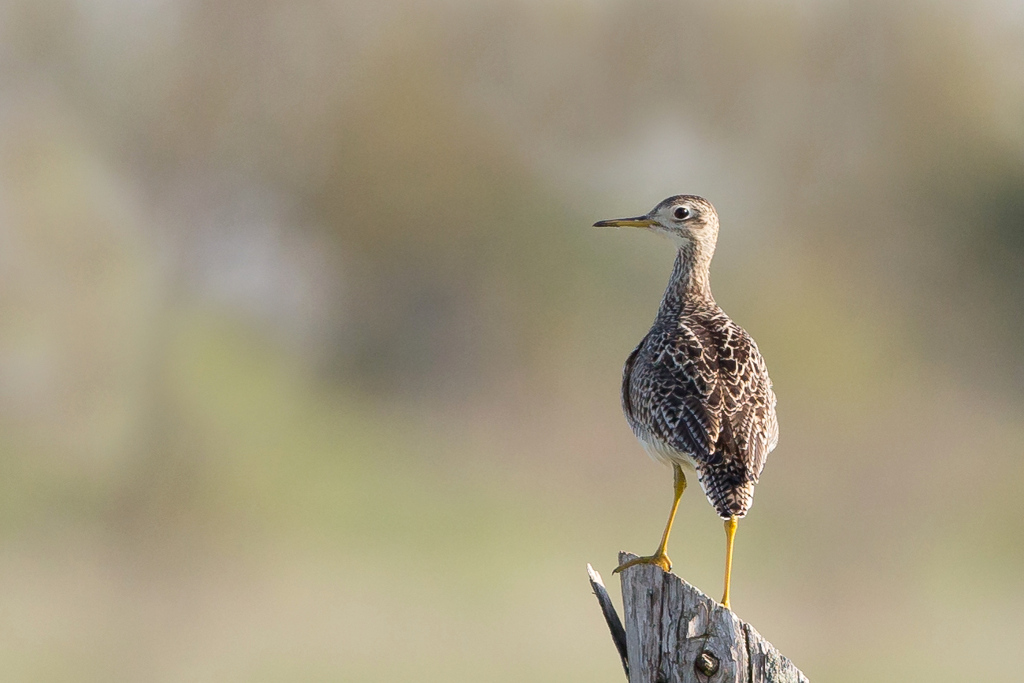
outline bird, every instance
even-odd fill
[[[678,248],[671,275],[652,327],[628,357],[623,368],[621,395],[623,411],[631,429],[650,457],[674,467],[674,499],[660,544],[653,555],[630,559],[614,569],[616,573],[636,564],[653,564],[668,572],[673,566],[667,554],[668,540],[687,481],[685,471],[694,472],[709,502],[724,521],[726,536],[726,558],[722,606],[729,609],[733,547],[738,520],[746,515],[753,502],[754,490],[768,455],[778,444],[777,402],[766,364],[752,336],[730,319],[714,299],[710,285],[710,267],[719,231],[719,216],[710,202],[696,195],[675,195],[664,200],[644,216],[598,221],[594,227],[640,228],[667,236]]]

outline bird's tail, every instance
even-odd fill
[[[753,503],[754,491],[756,482],[744,476],[723,476],[707,473],[699,473],[699,479],[702,487],[707,497],[722,519],[728,519],[734,517],[740,518],[746,515]]]

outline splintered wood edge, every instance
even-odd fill
[[[620,656],[627,680],[629,677],[629,670],[625,631],[600,574],[588,563],[587,568],[590,584],[599,603],[606,622],[611,633],[612,639]]]

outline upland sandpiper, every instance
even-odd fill
[[[682,195],[667,198],[646,215],[625,219],[599,221],[594,227],[632,227],[649,229],[667,236],[679,247],[673,270],[652,328],[625,361],[622,385],[622,404],[628,423],[649,455],[674,467],[675,497],[660,544],[655,554],[625,562],[614,571],[639,563],[654,564],[668,572],[672,566],[667,554],[667,544],[680,499],[687,485],[683,467],[694,470],[709,501],[725,522],[727,541],[723,606],[729,607],[733,543],[738,519],[745,516],[752,503],[755,487],[768,455],[778,443],[776,400],[764,361],[752,337],[729,318],[713,299],[708,276],[719,229],[718,213],[708,201],[698,196]]]

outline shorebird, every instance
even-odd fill
[[[628,227],[648,229],[671,238],[678,250],[671,276],[652,327],[625,361],[622,384],[622,406],[629,425],[647,452],[655,459],[672,465],[674,472],[674,502],[656,553],[620,564],[615,573],[635,564],[654,564],[669,572],[672,564],[667,555],[667,544],[679,503],[687,484],[684,468],[695,472],[710,503],[725,522],[727,545],[722,605],[729,609],[732,557],[737,521],[746,514],[752,504],[754,489],[769,453],[775,448],[778,438],[775,397],[765,363],[752,337],[726,315],[713,299],[708,276],[720,226],[716,210],[706,199],[691,195],[677,195],[664,200],[644,216],[596,222],[595,227]]]

